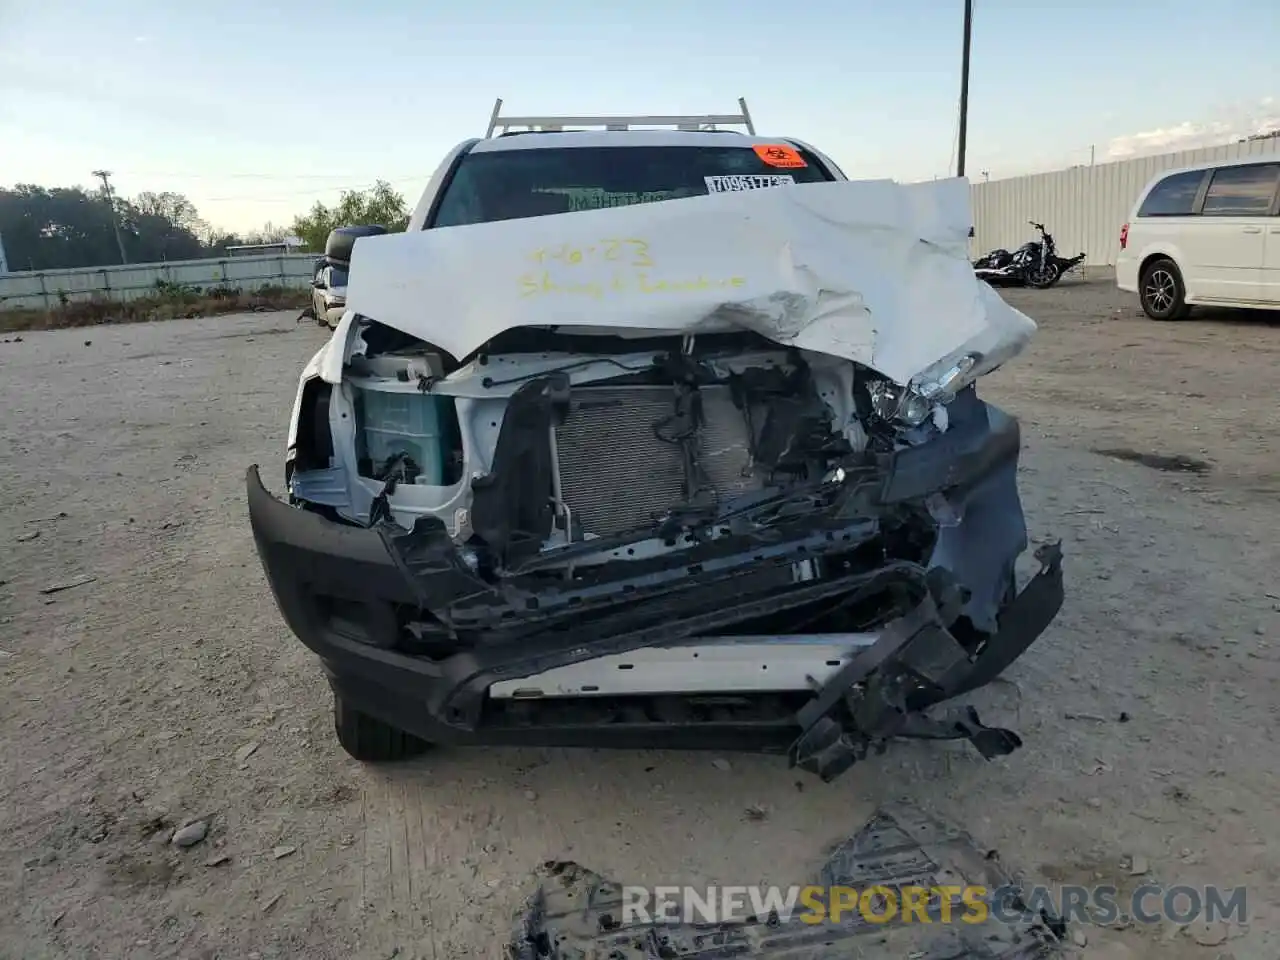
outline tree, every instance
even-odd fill
[[[248,244],[269,243],[278,243],[291,234],[289,228],[282,226],[277,226],[269,221],[259,229],[245,234],[243,242]]]
[[[379,180],[367,191],[344,191],[335,207],[328,207],[318,201],[307,214],[297,217],[293,223],[292,232],[304,240],[309,250],[323,251],[329,233],[338,226],[379,224],[394,232],[403,231],[407,225],[409,213],[405,198],[384,181]]]
[[[10,189],[0,189],[0,234],[4,237],[10,270],[36,270],[119,264],[111,205],[102,189],[90,192],[80,188],[48,188],[32,184],[19,184]],[[126,254],[132,263],[196,258],[208,251],[197,232],[202,226],[194,204],[178,193],[145,193],[132,200],[118,199],[115,205]]]
[[[134,197],[130,204],[143,215],[162,217],[168,220],[175,226],[195,233],[201,224],[198,212],[194,204],[183,195],[171,192],[143,192]]]
[[[151,262],[200,258],[205,252],[196,231],[200,224],[198,213],[193,203],[179,193],[141,193],[132,200],[117,202],[126,251],[131,262]]]
[[[47,188],[32,184],[19,184],[10,189],[0,189],[0,233],[4,238],[9,266],[11,270],[48,269],[117,263],[120,257],[115,245],[111,207],[102,197],[79,188]]]

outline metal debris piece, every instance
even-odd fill
[[[53,515],[44,517],[30,518],[24,522],[33,523],[47,522],[65,518],[69,515],[61,511]]]
[[[40,589],[40,593],[46,595],[54,594],[88,584],[97,581],[95,576],[81,575],[71,580],[53,584],[47,587]]]
[[[1043,914],[1032,916],[1019,899],[1002,901],[1010,910],[991,911],[983,923],[951,922],[913,923],[871,923],[855,911],[838,923],[801,923],[799,910],[789,920],[773,915],[737,922],[685,924],[624,921],[621,886],[569,860],[545,863],[541,883],[526,903],[505,952],[506,960],[581,960],[606,957],[612,960],[680,960],[714,956],[786,960],[853,960],[866,957],[908,957],[914,960],[1054,960],[1065,956],[1064,946],[1072,941],[1062,920]],[[980,885],[992,891],[1012,890],[1015,883],[997,858],[989,857],[965,832],[933,819],[905,802],[882,807],[857,833],[833,849],[820,877],[809,880],[821,886],[884,887]]]

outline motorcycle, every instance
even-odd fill
[[[1041,233],[1041,241],[1029,241],[1012,253],[1003,249],[997,249],[973,262],[976,276],[992,284],[1009,284],[1029,286],[1038,289],[1048,289],[1057,283],[1064,274],[1080,265],[1087,255],[1083,252],[1069,259],[1057,256],[1054,239],[1042,223],[1028,222]]]

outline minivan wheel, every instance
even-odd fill
[[[420,755],[431,747],[430,743],[389,725],[351,707],[335,692],[333,706],[335,731],[339,743],[350,756],[363,763],[379,763],[400,761]]]
[[[1161,321],[1183,319],[1189,311],[1185,301],[1185,289],[1177,266],[1170,259],[1159,259],[1149,264],[1142,274],[1140,285],[1140,299],[1144,311],[1151,319]]]

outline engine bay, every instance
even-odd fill
[[[832,508],[875,480],[878,457],[946,430],[945,408],[932,408],[914,426],[894,419],[884,400],[893,383],[852,361],[784,347],[750,332],[650,337],[521,328],[498,336],[462,362],[409,335],[366,321],[360,329],[339,387],[320,384],[303,400],[290,489],[297,500],[366,527],[387,520],[408,531],[424,516],[441,521],[456,542],[469,545],[478,568],[513,570],[569,562],[578,567],[620,559],[641,559]],[[328,427],[329,444],[318,443]]]

